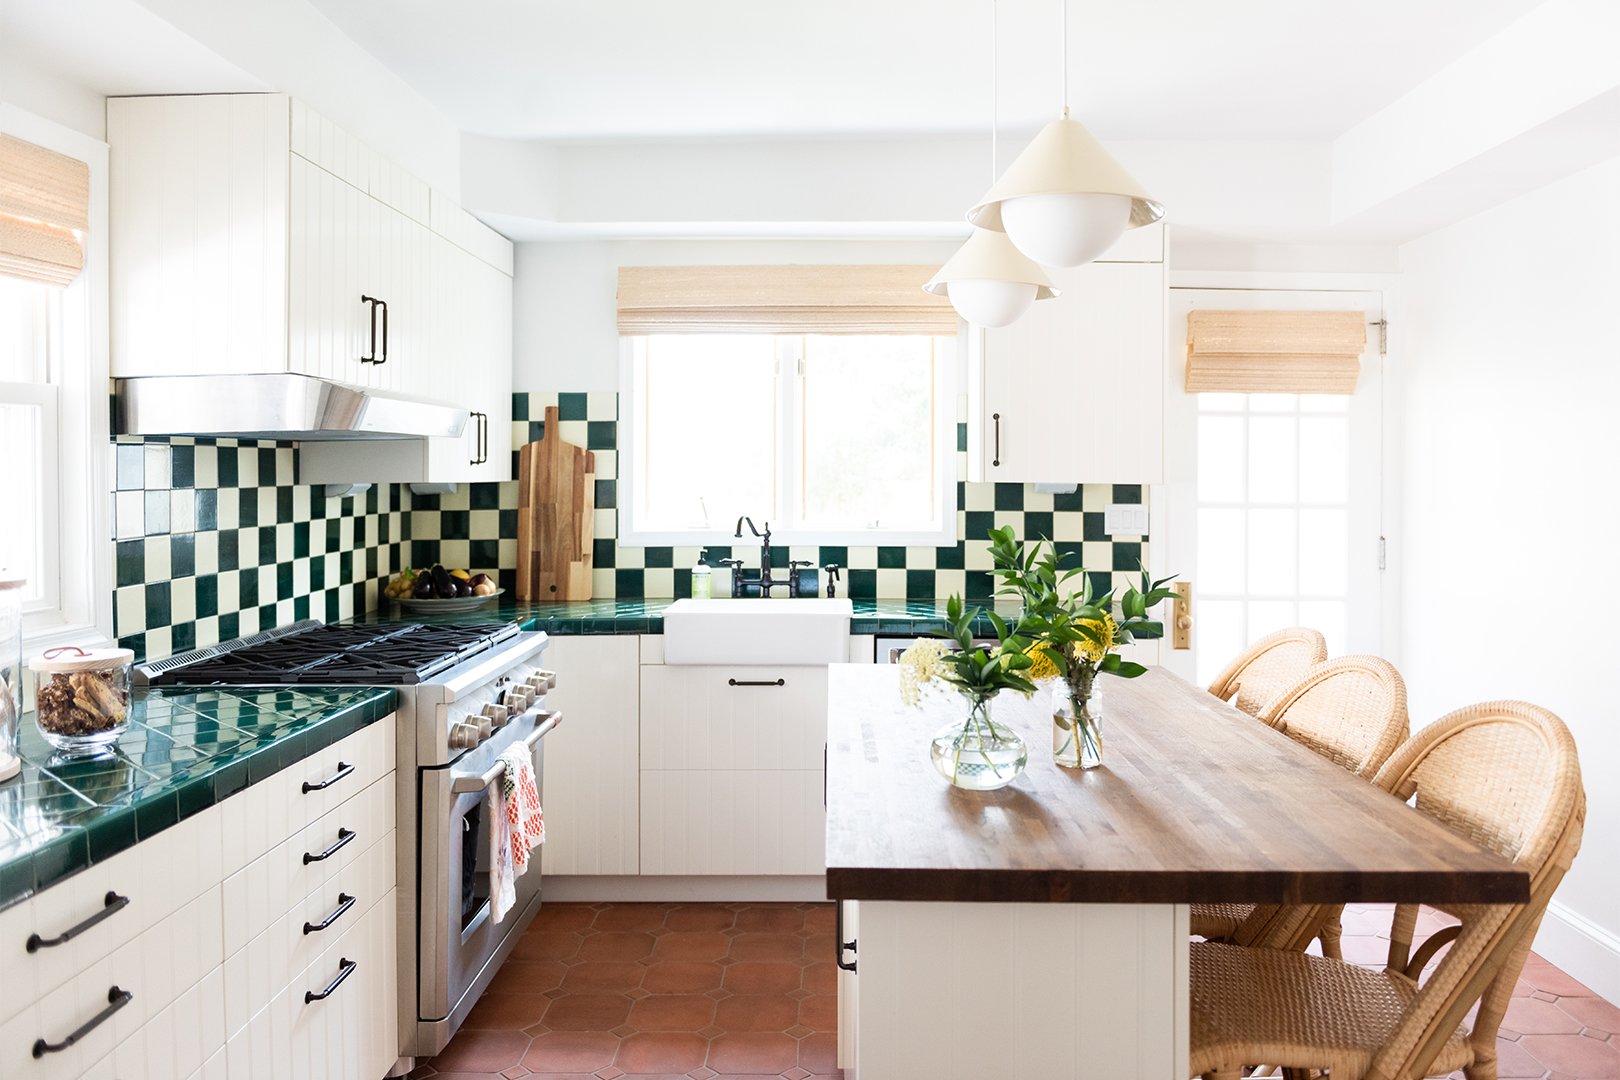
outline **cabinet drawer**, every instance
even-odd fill
[[[641,873],[676,875],[804,875],[825,873],[825,810],[821,769],[782,771],[708,770],[643,771],[641,775]]]
[[[642,666],[641,671],[641,769],[754,770],[823,769],[826,734],[827,667],[758,667]]]

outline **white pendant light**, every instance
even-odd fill
[[[1081,123],[1068,117],[1067,0],[1063,0],[1063,117],[1047,125],[967,215],[969,221],[982,228],[1005,232],[1018,249],[1041,264],[1073,268],[1095,259],[1113,245],[1126,229],[1158,222],[1165,211]]]
[[[1005,232],[976,227],[967,241],[923,288],[931,294],[948,296],[956,312],[973,325],[988,328],[1005,327],[1021,318],[1037,299],[1050,299],[1058,294],[1041,268],[1018,250]],[[996,22],[994,1],[992,5],[992,134],[991,173],[993,180],[996,163]]]

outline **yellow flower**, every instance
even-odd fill
[[[1075,643],[1076,651],[1082,656],[1094,662],[1099,662],[1118,645],[1116,633],[1117,625],[1110,615],[1105,614],[1101,620],[1079,620],[1076,625],[1083,626],[1094,632],[1101,641],[1095,642],[1089,639],[1083,639]]]
[[[1036,682],[1047,679],[1058,677],[1061,673],[1051,658],[1043,649],[1044,642],[1035,641],[1024,652],[1033,660],[1033,667],[1024,673],[1030,680]]]

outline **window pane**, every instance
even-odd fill
[[[1302,413],[1347,413],[1350,396],[1343,394],[1301,394],[1299,400],[1299,408]]]
[[[1270,600],[1266,601],[1251,601],[1248,605],[1248,621],[1247,632],[1249,645],[1269,634],[1298,624],[1295,601],[1291,600]]]
[[[1300,420],[1300,501],[1307,503],[1345,503],[1348,499],[1348,432],[1346,419],[1337,417],[1307,417]]]
[[[1324,635],[1330,658],[1344,655],[1348,649],[1346,642],[1347,604],[1341,600],[1328,601],[1300,601],[1299,624],[1316,629]]]
[[[927,524],[936,520],[935,446],[935,411],[945,405],[935,400],[936,363],[954,362],[954,354],[936,361],[933,337],[894,335],[806,335],[804,339],[802,500],[800,513],[806,525],[866,527],[873,522]]]
[[[1198,498],[1204,502],[1238,502],[1244,499],[1244,418],[1237,416],[1201,416],[1199,420],[1198,449]]]
[[[1296,586],[1296,531],[1295,510],[1256,509],[1248,511],[1249,594],[1253,596],[1288,596],[1294,594]]]
[[[1252,417],[1249,421],[1249,499],[1253,502],[1293,502],[1296,497],[1297,454],[1296,421],[1291,417]]]
[[[1222,669],[1245,648],[1246,641],[1243,629],[1244,601],[1234,600],[1221,601],[1208,600],[1198,603],[1197,616],[1198,651],[1197,656],[1197,678],[1201,686],[1207,686]]]
[[[1246,541],[1245,516],[1243,510],[1202,508],[1198,512],[1198,587],[1200,592],[1215,595],[1241,595],[1244,591],[1244,576]]]
[[[1344,595],[1347,590],[1347,513],[1343,510],[1306,509],[1300,511],[1299,591],[1303,595],[1330,596]]]
[[[1297,407],[1298,396],[1293,394],[1264,394],[1256,393],[1248,395],[1249,401],[1249,408],[1251,412],[1294,412]]]
[[[48,323],[51,294],[49,286],[0,275],[0,382],[48,382]]]
[[[11,509],[0,516],[0,566],[19,572],[29,580],[23,591],[24,603],[41,597],[42,563],[42,522],[41,453],[42,409],[37,405],[6,403],[0,405],[0,460],[6,463],[7,504]]]
[[[1202,411],[1242,411],[1246,406],[1247,395],[1238,393],[1219,393],[1203,392],[1198,395],[1198,408]]]
[[[758,521],[775,517],[776,404],[774,339],[767,335],[689,335],[667,334],[636,339],[636,420],[642,427],[637,453],[641,518],[636,524],[643,528],[727,527],[744,513]]]

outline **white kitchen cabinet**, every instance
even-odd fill
[[[825,817],[824,780],[827,685],[827,667],[734,667],[642,665],[641,672],[641,873],[677,875],[804,875],[825,872]]]
[[[1098,261],[1073,270],[1048,269],[1061,296],[1035,304],[1022,319],[1005,329],[971,329],[969,341],[968,480],[982,482],[1159,483],[1163,473],[1163,394],[1166,360],[1166,280],[1162,252],[1143,237],[1127,236],[1132,242],[1106,254],[1105,259],[1129,255],[1154,261]]]

